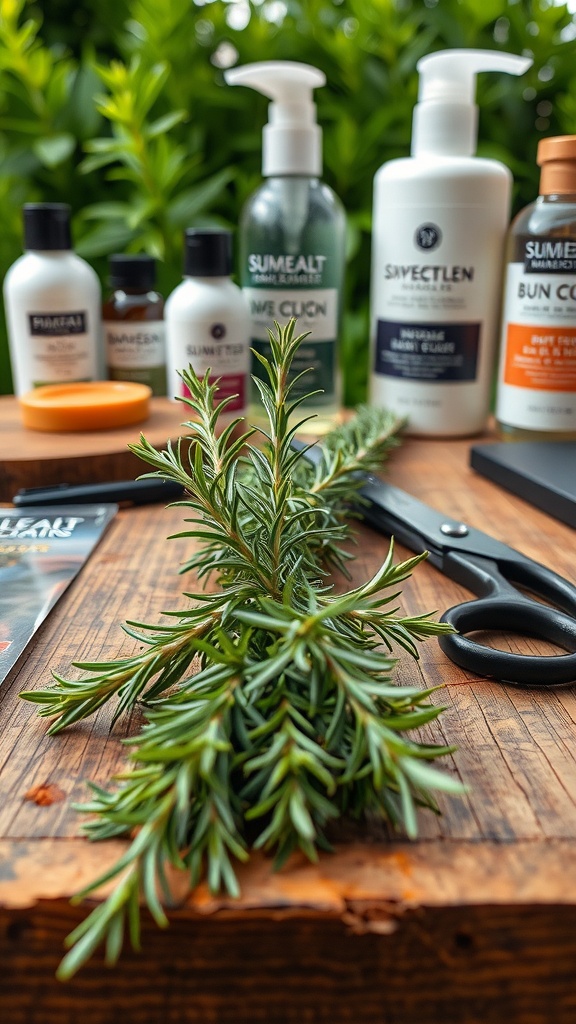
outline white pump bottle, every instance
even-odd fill
[[[466,436],[482,431],[488,415],[498,327],[504,242],[509,221],[512,174],[502,163],[476,157],[477,109],[474,102],[476,73],[495,70],[520,76],[532,63],[531,59],[494,51],[455,49],[434,53],[421,59],[416,67],[420,73],[419,100],[413,115],[412,157],[390,161],[376,173],[374,196],[371,301],[371,401],[407,418],[409,433],[433,436]]]
[[[294,388],[293,397],[315,391],[319,392],[298,410],[297,419],[313,415],[304,429],[318,434],[332,425],[340,410],[338,350],[345,251],[345,216],[341,203],[330,188],[319,179],[322,171],[322,131],[316,120],[316,110],[311,91],[325,84],[324,72],[305,64],[291,61],[257,62],[224,72],[228,84],[250,86],[270,98],[269,123],[264,126],[262,170],[265,181],[248,200],[242,212],[239,235],[240,281],[250,308],[252,347],[268,358],[270,352],[269,329],[297,317],[296,331],[310,335],[298,351],[293,367],[293,375],[307,371]],[[251,415],[258,419],[261,411],[257,389],[253,386]],[[262,365],[253,358],[252,373],[262,377]]]

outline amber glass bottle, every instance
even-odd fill
[[[110,380],[126,380],[150,385],[155,396],[166,395],[166,371],[164,309],[163,297],[155,290],[156,276],[156,267],[154,258],[143,255],[112,255],[109,260],[110,272],[109,281],[112,292],[104,303],[102,312],[108,376]]]

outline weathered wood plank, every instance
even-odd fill
[[[341,1024],[501,1024],[512,1021],[522,1024],[572,1024],[575,1018],[574,958],[576,953],[576,912],[574,906],[536,906],[528,908],[518,929],[517,907],[444,907],[406,911],[397,930],[387,935],[387,921],[379,918],[379,908],[358,908],[351,916],[352,921],[370,924],[358,935],[350,924],[327,912],[231,914],[193,921],[185,915],[175,918],[169,931],[159,935],[143,930],[144,955],[127,952],[119,968],[107,972],[98,956],[70,983],[63,985],[52,981],[63,938],[82,916],[59,902],[39,905],[32,911],[0,912],[0,954],[3,963],[2,1006],[4,1018],[12,1024],[142,1024]],[[150,966],[142,968],[143,956]]]
[[[172,871],[174,901],[173,913],[185,911],[191,915],[212,916],[227,913],[244,913],[262,909],[274,914],[277,909],[325,911],[344,916],[357,904],[380,905],[394,923],[406,910],[415,908],[472,905],[511,905],[516,901],[521,911],[529,904],[576,904],[576,840],[485,841],[478,843],[451,840],[393,841],[374,841],[365,828],[361,839],[337,843],[332,854],[323,855],[315,865],[296,853],[280,871],[273,871],[271,859],[257,852],[247,864],[237,865],[241,894],[237,900],[223,894],[211,895],[203,883],[188,896],[184,876]],[[124,847],[122,840],[90,843],[78,838],[34,840],[0,839],[0,905],[12,910],[30,908],[39,900],[67,899],[113,864]]]

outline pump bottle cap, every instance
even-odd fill
[[[540,186],[540,195],[565,194],[576,194],[576,135],[546,138],[539,141],[537,153],[537,163],[541,167]]]
[[[263,128],[263,155],[262,172],[264,176],[285,175],[320,176],[322,171],[322,132],[316,121],[316,107],[312,99],[312,90],[324,85],[326,80],[323,72],[307,64],[288,61],[269,61],[250,64],[228,70],[223,74],[227,83],[233,85],[247,85],[269,97],[272,101],[269,106],[269,123]]]
[[[517,75],[523,74],[532,64],[532,59],[498,51],[469,49],[452,49],[429,54],[418,61],[417,68],[420,74],[419,99],[414,111],[412,145],[412,155],[416,157],[426,155],[449,156],[471,156],[475,153],[477,136],[477,108],[475,104],[476,73],[488,71],[499,71]]]
[[[71,209],[68,204],[62,203],[39,202],[25,204],[23,208],[24,226],[24,246],[26,250],[51,251],[69,251],[72,247],[70,225],[70,217]]]
[[[184,275],[194,277],[218,277],[229,276],[232,271],[232,239],[231,232],[221,229],[191,229],[185,230]]]

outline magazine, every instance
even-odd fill
[[[118,510],[115,504],[75,505],[54,507],[0,508],[0,683],[4,680],[35,632],[80,570]]]

